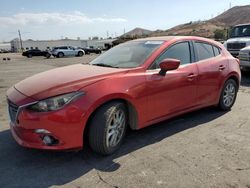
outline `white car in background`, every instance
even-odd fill
[[[52,51],[51,50],[51,54],[55,57],[61,58],[65,56],[78,56],[80,57],[84,55],[85,54],[84,50],[75,48],[71,46],[61,46],[59,47],[54,47]]]
[[[240,65],[243,70],[246,69],[244,70],[249,69],[250,71],[250,46],[249,46],[247,47],[246,47],[240,50],[239,55],[238,57],[240,61]]]

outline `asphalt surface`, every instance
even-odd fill
[[[27,149],[18,146],[11,136],[9,129],[5,94],[7,89],[17,82],[31,75],[60,66],[70,65],[76,63],[89,63],[96,55],[72,58],[52,59],[46,59],[39,57],[27,59],[17,54],[0,54],[0,187],[18,187],[29,188],[57,187],[57,186],[78,188],[83,187],[190,187],[250,187],[250,72],[244,73],[239,93],[235,104],[230,112],[221,112],[214,108],[207,108],[169,120],[138,131],[129,131],[124,143],[119,151],[112,155],[107,157],[100,156],[92,152],[89,148],[76,152],[56,152]],[[11,57],[11,61],[2,61],[2,57]]]

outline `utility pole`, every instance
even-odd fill
[[[18,31],[19,37],[22,53],[23,51],[23,46],[22,42],[21,33],[19,29]]]

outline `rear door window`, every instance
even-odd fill
[[[215,57],[216,56],[220,55],[220,53],[221,53],[219,48],[214,46],[213,47]]]
[[[213,46],[209,44],[201,42],[195,42],[197,51],[198,53],[198,57],[199,61],[211,58],[215,56],[214,53]]]

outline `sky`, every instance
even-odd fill
[[[160,29],[165,30],[180,24],[200,20],[206,20],[216,16],[226,10],[231,6],[238,6],[250,4],[249,0],[160,0],[85,0],[1,0],[0,13],[0,42],[6,42],[18,37],[18,30],[20,29],[23,40],[31,39],[36,40],[46,40],[68,38],[77,39],[77,37],[84,39],[96,36],[106,38],[119,36],[126,32],[135,28],[139,27],[151,30],[155,30]]]

